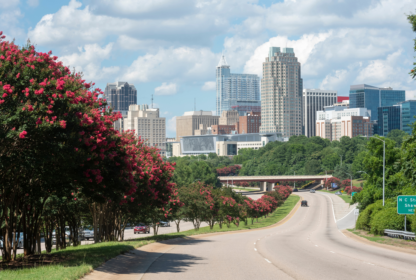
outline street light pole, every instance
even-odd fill
[[[385,141],[377,137],[373,136],[360,136],[363,137],[372,137],[379,140],[383,142],[383,207],[385,204]]]

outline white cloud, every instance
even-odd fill
[[[0,31],[3,31],[7,41],[12,41],[14,38],[19,39],[25,39],[25,33],[21,25],[20,21],[23,15],[20,10],[19,5],[20,0],[0,0],[0,20],[1,24]]]
[[[115,75],[120,71],[120,67],[101,67],[102,61],[109,58],[113,45],[112,43],[108,43],[103,49],[97,44],[91,44],[87,45],[83,48],[79,48],[78,52],[73,53],[69,55],[63,56],[59,58],[66,66],[70,67],[71,71],[74,66],[76,72],[83,72],[84,77],[87,81],[89,80],[96,81],[108,79],[114,80],[113,77]]]
[[[268,55],[269,47],[275,46],[278,47],[286,47],[293,48],[296,56],[301,64],[307,63],[309,57],[312,52],[317,44],[323,41],[329,37],[331,33],[327,31],[326,33],[312,34],[307,34],[303,35],[300,39],[296,40],[290,40],[286,37],[279,36],[269,39],[269,41],[257,47],[250,59],[246,63],[244,69],[244,73],[251,73],[259,75],[261,78],[262,74],[262,64],[267,56]]]
[[[37,7],[39,4],[39,0],[27,0],[26,2],[29,6],[33,7]]]
[[[215,69],[217,56],[207,48],[198,48],[182,47],[180,48],[159,49],[156,54],[148,54],[138,57],[125,71],[123,75],[123,80],[143,82],[154,81],[163,82],[175,80],[176,81],[192,81],[194,82],[206,80],[206,77],[212,76],[213,69]]]
[[[207,83],[206,81],[202,87],[202,90],[207,91],[212,91],[216,90],[216,82],[214,81],[207,81]]]
[[[167,84],[168,83],[162,83],[162,85],[158,87],[155,88],[155,95],[172,95],[177,93],[177,86],[175,83],[171,83]]]

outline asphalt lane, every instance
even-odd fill
[[[332,204],[329,197],[318,193],[299,192],[298,194],[308,201],[309,207],[301,207],[290,220],[280,226],[257,231],[202,237],[179,243],[170,250],[157,258],[147,270],[142,279],[282,279],[372,279],[376,280],[385,279],[416,279],[416,255],[393,251],[361,243],[348,238],[337,228]]]

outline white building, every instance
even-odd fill
[[[147,146],[155,147],[161,149],[161,153],[163,156],[165,152],[166,132],[166,118],[159,118],[159,109],[153,109],[148,107],[148,105],[130,105],[129,110],[127,116],[124,120],[124,127],[123,131],[134,130],[135,135],[143,140]]]
[[[344,136],[353,137],[360,135],[365,136],[373,136],[373,122],[371,122],[371,112],[365,108],[353,108],[349,109],[342,106],[329,106],[325,107],[325,111],[320,111],[316,112],[316,135],[330,140],[330,141],[337,140]]]
[[[251,133],[247,134],[235,134],[188,136],[182,137],[180,141],[172,144],[172,156],[186,156],[215,153],[219,156],[230,156],[238,155],[239,150],[244,148],[257,149],[263,147],[272,141],[288,141],[288,138],[283,138],[277,133],[262,134],[258,133]]]
[[[316,120],[316,112],[323,110],[325,106],[330,106],[337,102],[337,91],[330,90],[310,89],[303,89],[303,98],[302,102],[303,118],[303,123],[304,135],[308,137],[315,136]]]

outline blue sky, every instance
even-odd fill
[[[4,31],[8,39],[15,39],[18,44],[24,44],[28,38],[39,51],[53,51],[65,64],[83,72],[85,79],[96,82],[97,86],[104,89],[107,82],[127,81],[137,87],[139,104],[150,103],[152,93],[156,105],[167,120],[167,136],[175,136],[175,117],[193,109],[195,98],[197,110],[215,110],[215,68],[223,51],[233,73],[243,72],[261,75],[262,63],[270,46],[287,46],[293,48],[302,65],[302,76],[305,88],[317,88],[337,90],[340,95],[347,95],[351,84],[365,83],[377,86],[390,86],[397,89],[404,89],[408,99],[415,99],[415,82],[410,79],[408,73],[414,60],[413,39],[416,35],[412,32],[404,14],[416,13],[416,3],[412,0],[292,0],[279,1],[265,0],[122,0],[118,1],[104,0],[0,0],[0,30]]]

